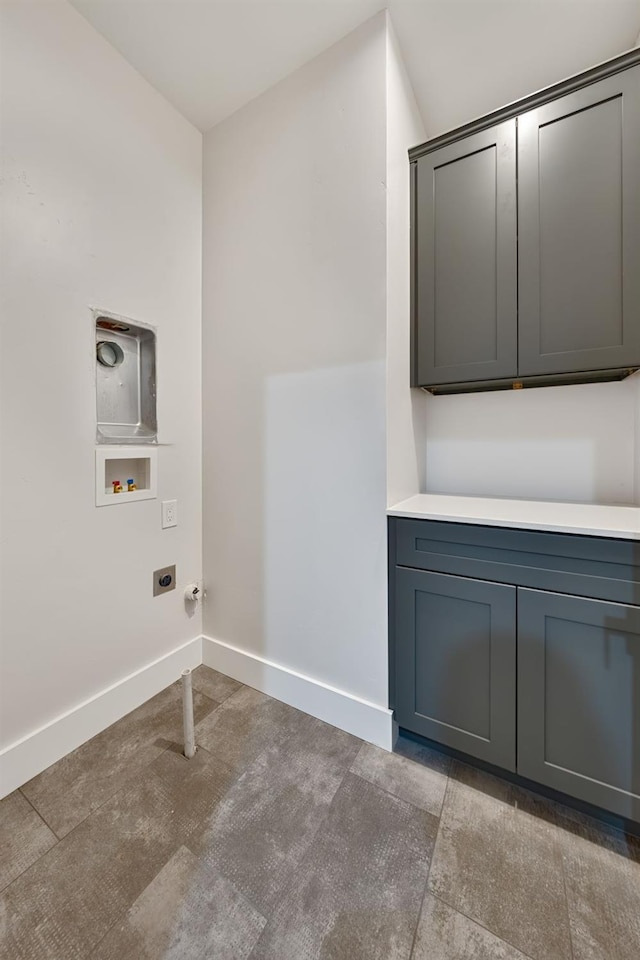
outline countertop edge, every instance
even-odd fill
[[[605,526],[595,526],[561,523],[551,521],[508,518],[499,518],[483,516],[472,516],[462,513],[441,512],[429,510],[404,509],[400,505],[387,508],[387,516],[391,517],[465,524],[527,530],[611,539],[619,539],[640,541],[640,530],[635,530]],[[630,509],[625,506],[619,509]]]

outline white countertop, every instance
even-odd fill
[[[386,513],[391,516],[536,530],[592,536],[640,540],[640,507],[526,500],[444,495],[438,494],[420,494],[403,501],[389,508]]]

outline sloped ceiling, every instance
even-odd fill
[[[73,4],[142,75],[202,131],[210,128],[333,43],[369,17],[388,6],[428,134],[433,135],[632,47],[640,31],[640,0],[391,0],[387,3],[376,0],[70,0]]]

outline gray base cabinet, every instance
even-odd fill
[[[640,543],[636,542],[394,518],[390,519],[390,704],[400,727],[612,813],[640,823]]]
[[[422,571],[399,568],[397,575],[397,621],[396,634],[398,673],[398,697],[397,720],[401,726],[496,765],[515,771],[515,702],[516,658],[515,654],[516,592],[515,587]]]
[[[640,822],[640,607],[523,589],[518,589],[518,771],[523,776]]]

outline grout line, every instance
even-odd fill
[[[92,957],[106,938],[111,932],[116,925],[124,920],[136,902],[136,900],[144,893],[144,889],[132,902],[129,906],[124,909],[115,919],[113,923],[109,925],[105,932],[89,950],[88,958]],[[176,851],[173,852],[172,856],[174,856]],[[149,882],[152,883],[155,877]],[[164,868],[162,866],[158,872],[162,869]]]
[[[223,703],[238,692],[245,684],[239,681],[235,681],[234,678],[215,670],[214,668],[207,667],[207,665],[203,663],[199,665],[218,673],[221,676],[225,677],[239,684],[238,688],[229,693],[220,700],[216,700],[215,698],[210,696],[194,682],[193,685],[193,690],[198,692],[219,705]]]
[[[37,808],[28,796],[24,793],[23,789],[24,783],[22,787],[18,788],[18,792],[22,795],[45,825],[53,834],[57,842],[60,842],[62,838],[58,836],[58,835],[51,825],[47,822],[43,815]]]
[[[430,893],[429,886],[429,882],[432,865],[435,857],[437,843],[440,832],[443,812],[449,788],[451,764],[448,769],[446,785],[437,826],[435,839],[429,862],[423,893],[415,926],[414,931],[409,958],[413,958],[418,930],[426,897]]]
[[[506,938],[500,935],[483,923],[453,905],[440,895],[429,891],[430,895],[458,914],[487,932],[500,941],[510,946],[515,950],[526,960],[537,960],[530,954],[526,953]]]
[[[499,940],[507,944],[520,953],[525,960],[536,960],[536,958],[525,952],[510,940],[496,932],[486,925],[448,901],[440,894],[436,893],[428,887],[431,869],[436,853],[436,848],[439,837],[442,820],[442,815],[439,821],[437,833],[427,879],[427,887],[426,892],[443,903],[451,909],[471,922],[476,924],[483,929]],[[443,812],[449,788],[450,776],[449,778],[443,804]],[[575,960],[570,936],[570,946],[571,956],[570,960]],[[519,811],[516,804],[512,809],[510,804],[508,806],[515,812]],[[565,893],[565,902],[568,908],[568,901],[566,897],[566,885],[564,885]],[[563,873],[563,885],[564,883],[564,871]]]
[[[449,791],[451,777],[450,772],[451,768],[449,768],[449,772],[447,776],[447,781],[441,809],[433,848],[430,860],[428,874],[427,872],[426,888],[428,889],[429,881],[433,862],[435,858],[438,840],[440,836],[442,820],[442,816],[444,811]]]
[[[55,850],[60,841],[58,840],[55,844],[46,851],[43,852],[37,859],[9,881],[4,887],[0,887],[0,895],[2,895],[6,892],[9,891],[13,884],[17,882],[20,878],[32,868],[39,864],[42,859],[51,851]]]
[[[79,827],[87,821],[92,816],[96,813],[107,803],[124,790],[129,790],[139,775],[153,765],[170,747],[173,741],[167,741],[167,746],[163,747],[156,755],[136,770],[132,771],[130,775],[109,796],[104,798],[98,805],[94,807],[66,833],[61,838],[46,821],[34,805],[29,801],[46,825],[54,834],[59,842],[61,842],[73,833]],[[217,705],[198,723],[200,723],[207,718],[205,717],[216,712],[222,704],[203,694],[198,691],[202,697]],[[180,681],[170,684],[159,693],[169,689]],[[139,709],[150,701],[146,701],[135,709]],[[155,739],[165,740],[168,738],[162,737],[156,737]],[[155,741],[153,740],[146,746],[152,746]],[[100,730],[100,733],[95,735],[96,737],[105,732]],[[95,737],[85,742],[90,743]],[[29,799],[25,794],[25,799]],[[19,788],[21,792],[23,788]],[[130,716],[128,714],[124,716]]]
[[[428,892],[427,887],[429,873],[430,871],[431,861],[430,859],[429,868],[425,880],[425,884],[416,920],[409,954],[409,960],[413,959],[416,944],[416,940],[426,897]],[[435,849],[435,842],[434,844],[434,851]]]
[[[19,790],[38,814],[46,825],[56,837],[58,842],[61,842],[72,834],[77,828],[83,824],[92,816],[119,793],[130,788],[135,779],[140,773],[148,768],[153,764],[169,749],[171,742],[167,742],[167,746],[163,747],[156,755],[136,770],[131,772],[130,776],[126,778],[124,782],[117,787],[109,796],[104,798],[101,802],[94,807],[66,833],[61,837],[56,832],[47,822],[44,817],[40,812],[23,792],[21,787]],[[212,699],[203,694],[202,695],[213,703],[218,703]],[[210,713],[215,713],[220,705],[219,703]],[[168,687],[164,688],[166,690],[170,689],[175,684],[171,683]],[[89,741],[85,741],[88,745],[96,737],[92,737]],[[97,737],[106,731],[100,731],[100,733],[95,735]],[[154,745],[152,740],[148,746]],[[141,704],[136,710],[145,705]],[[155,739],[165,739],[167,738],[162,737],[161,737]],[[85,744],[80,745],[85,747]],[[161,693],[165,691],[158,691]]]
[[[298,876],[299,872],[311,854],[311,850],[320,833],[325,827],[338,794],[343,785],[346,778],[351,773],[350,768],[346,768],[330,800],[327,804],[323,815],[319,820],[314,831],[310,836],[308,844],[299,859],[291,864],[290,870],[276,899],[269,909],[268,915],[265,915],[264,907],[256,902],[250,893],[245,890],[241,891],[243,896],[247,901],[266,922],[264,927],[249,956],[252,957],[265,932],[267,926],[279,907],[286,899]],[[189,846],[190,836],[183,841],[185,846],[203,863],[208,864],[206,857]],[[233,789],[248,767],[255,760],[251,760],[247,766],[241,772],[236,775],[225,796]],[[267,747],[257,755],[256,759],[260,759],[269,748]],[[215,761],[220,758],[208,751]],[[278,743],[283,746],[286,741],[286,737]]]
[[[435,813],[420,806],[404,797],[397,794],[361,773],[349,768],[348,772],[362,780],[388,796],[399,802],[404,803],[419,811],[428,815],[439,821],[444,803],[444,797],[441,804],[439,813]],[[446,794],[446,786],[445,788],[445,796]]]
[[[2,894],[10,888],[15,882],[32,868],[39,864],[46,855],[57,848],[61,840],[46,822],[40,813],[26,795],[23,793],[21,788],[16,789],[28,803],[47,828],[52,833],[55,838],[55,842],[38,856],[34,861],[29,864],[9,881],[6,885],[0,887],[0,894]]]
[[[565,868],[565,859],[561,847],[559,850],[561,866],[561,871],[565,901],[570,951],[572,960],[574,960],[575,956],[573,942],[571,915],[569,907],[569,901],[567,891]]]
[[[111,794],[95,807],[89,811],[89,813],[74,825],[65,835],[61,837],[46,820],[44,816],[24,791],[24,784],[16,790],[21,794],[43,823],[55,838],[55,843],[45,851],[34,861],[30,864],[10,881],[6,886],[0,889],[6,890],[20,877],[30,869],[41,861],[47,854],[53,850],[64,840],[68,837],[80,826],[84,823],[104,805],[114,798],[118,793],[130,788],[134,779],[135,775],[148,768],[161,756],[170,748],[168,744],[152,759],[151,759],[138,770],[131,774],[131,776]],[[203,694],[201,694],[214,703],[218,702]],[[210,712],[215,712],[221,704],[217,704],[216,709]],[[171,683],[165,690],[170,688],[175,684]],[[87,743],[96,737],[90,739]],[[99,732],[104,734],[104,731]],[[99,736],[99,733],[94,736]]]
[[[156,757],[146,763],[136,771],[132,771],[131,775],[108,796],[103,799],[98,805],[93,808],[63,836],[57,839],[61,842],[65,840],[103,807],[107,803],[114,799],[118,794],[130,789],[135,783],[137,777],[169,749],[169,745],[160,750]]]
[[[118,923],[125,919],[135,904],[153,882],[155,881],[159,874],[176,854],[183,844],[178,843],[172,851],[163,865],[159,868],[151,879],[131,902],[129,905],[120,912],[104,933],[89,950],[88,959],[93,956],[102,943]]]

